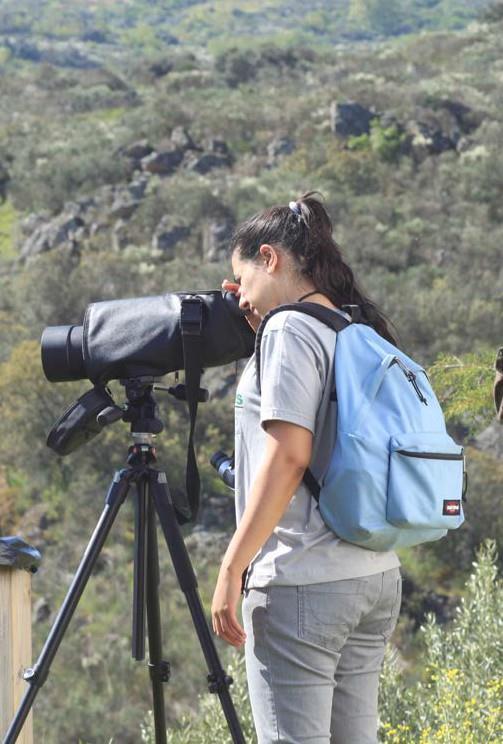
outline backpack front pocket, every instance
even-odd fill
[[[455,443],[449,434],[413,432],[392,437],[390,441],[390,459],[386,518],[389,523],[397,527],[412,529],[416,528],[449,529],[457,528],[464,520],[462,505],[464,478],[464,459],[463,448]]]

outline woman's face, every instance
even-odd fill
[[[241,259],[239,255],[239,251],[237,248],[232,255],[232,267],[235,280],[240,286],[237,293],[240,308],[245,311],[255,311],[262,317],[266,314],[269,309],[274,306],[271,302],[271,280],[270,275],[267,270],[267,262],[261,257],[257,260]]]

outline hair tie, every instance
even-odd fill
[[[299,204],[295,201],[290,201],[288,205],[290,210],[297,216],[299,223],[302,219],[302,212]]]

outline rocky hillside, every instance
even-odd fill
[[[501,216],[498,182],[500,163],[499,66],[498,22],[455,33],[437,33],[397,42],[335,48],[327,53],[304,47],[257,47],[253,53],[231,48],[213,57],[176,50],[154,61],[139,57],[119,72],[61,68],[50,64],[6,62],[0,85],[5,105],[0,116],[0,173],[4,202],[0,209],[0,255],[15,261],[14,271],[33,257],[58,250],[77,258],[86,253],[141,257],[143,273],[155,274],[160,266],[181,256],[218,263],[223,258],[226,241],[235,223],[266,203],[287,200],[298,191],[316,186],[326,195],[341,241],[358,269],[367,277],[368,288],[396,319],[407,345],[430,359],[441,350],[470,350],[473,339],[496,344],[498,295],[493,273],[499,271],[499,236]],[[453,308],[460,302],[466,280],[471,286],[467,316],[456,318]],[[425,300],[412,306],[406,299],[418,290]],[[477,251],[475,269],[465,274]],[[434,304],[437,317],[426,311]]]

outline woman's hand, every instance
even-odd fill
[[[240,597],[241,587],[241,575],[227,569],[222,565],[218,578],[213,597],[211,609],[213,630],[216,634],[233,646],[240,647],[244,643],[246,636],[244,631],[237,618],[237,608]]]
[[[234,294],[238,295],[239,299],[239,306],[245,313],[245,317],[252,329],[256,332],[260,324],[262,319],[255,309],[251,310],[249,303],[243,298],[239,297],[239,295],[240,285],[237,283],[224,279],[221,286],[224,291],[229,291]]]

